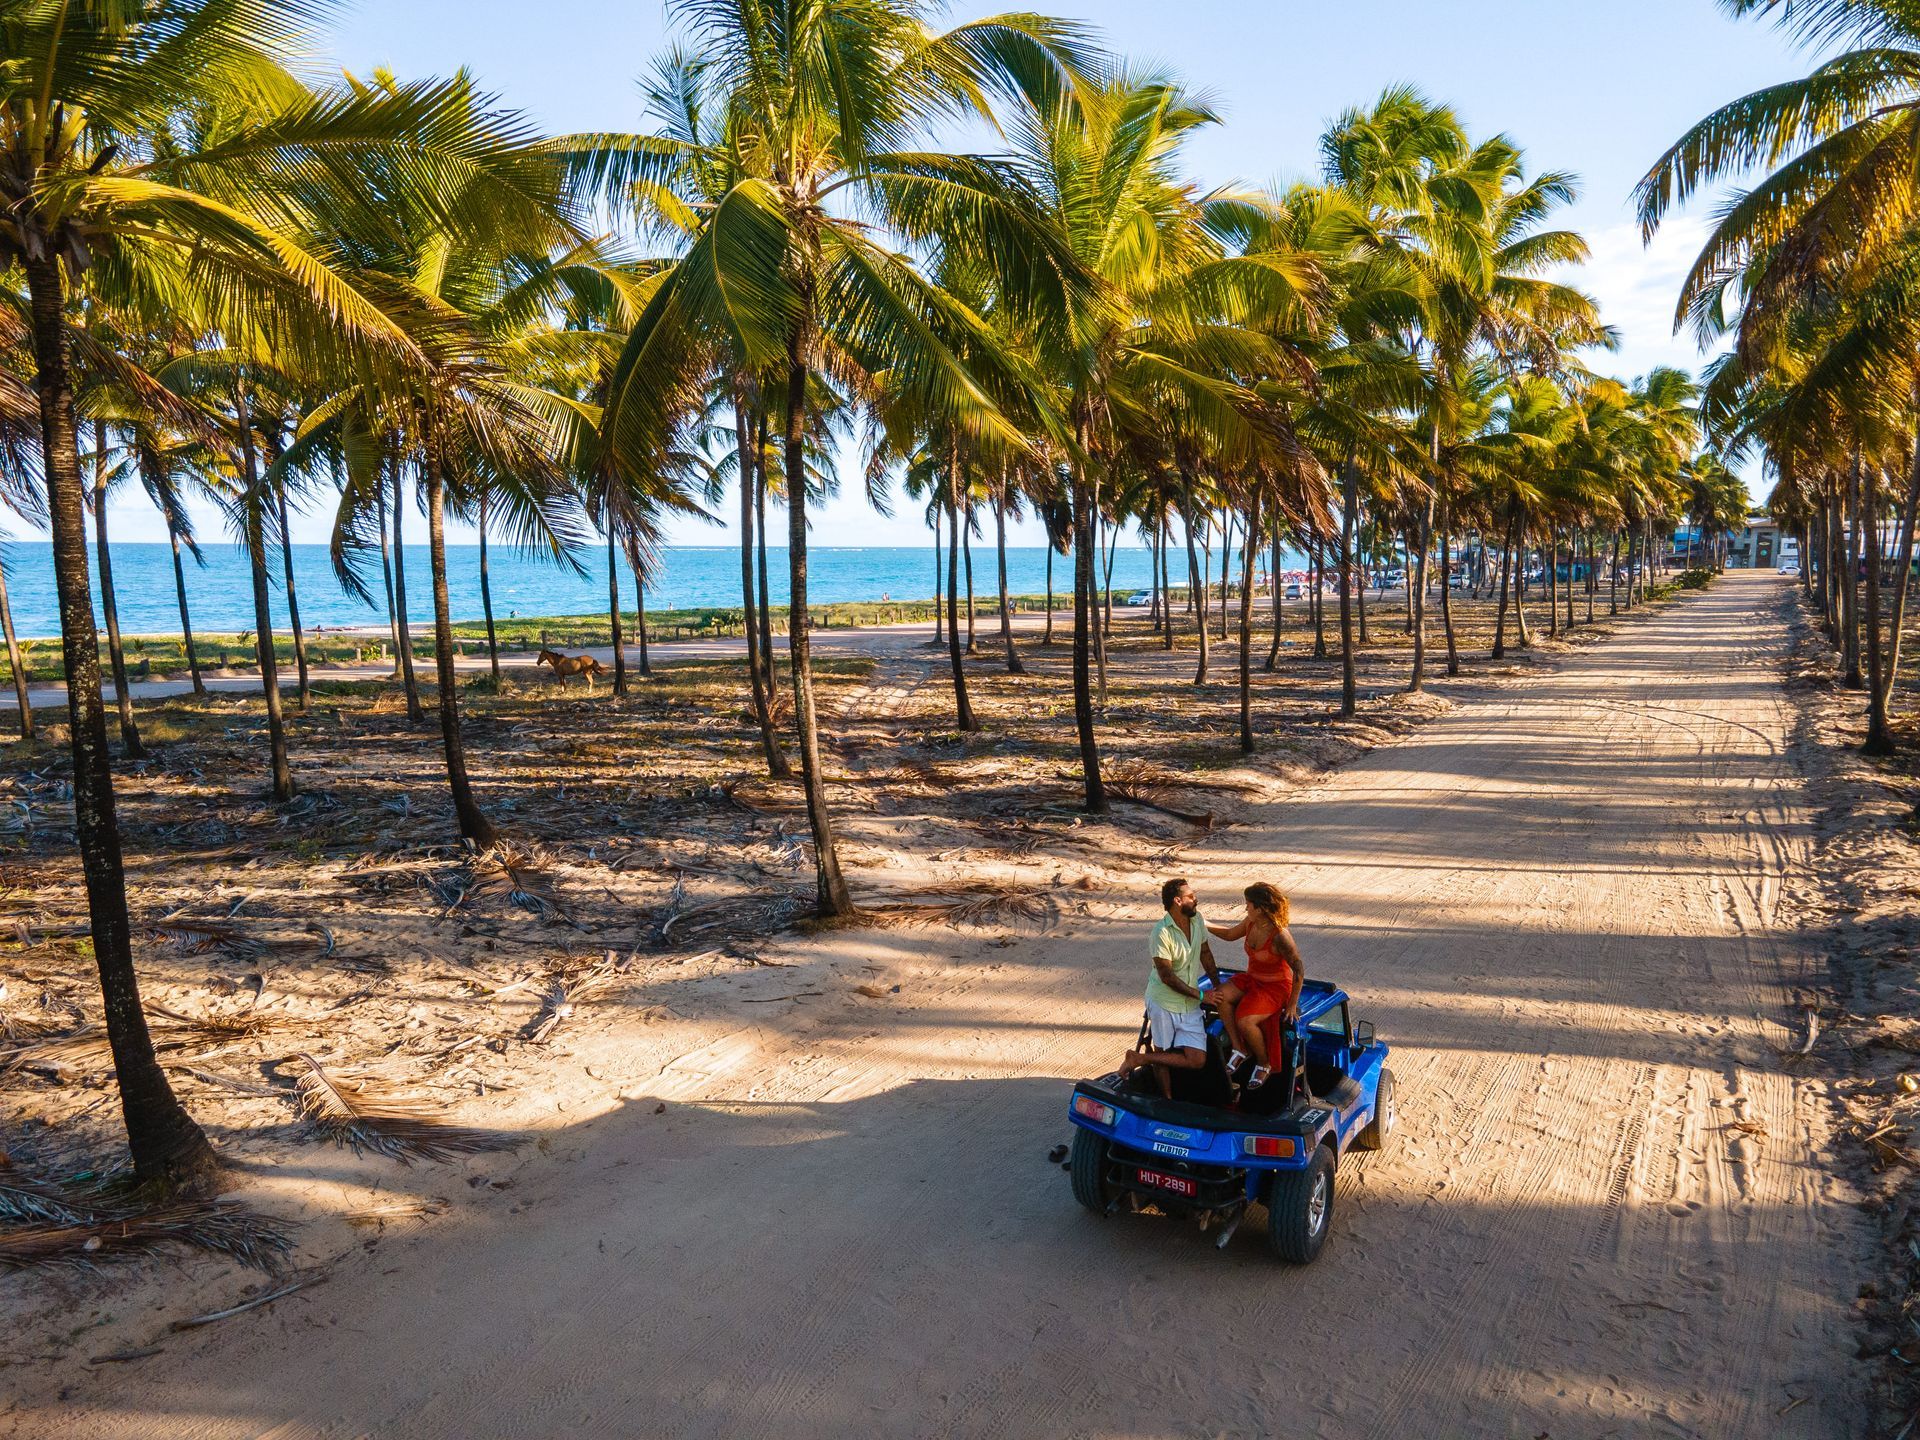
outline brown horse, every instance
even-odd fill
[[[589,691],[593,689],[594,676],[604,674],[604,666],[596,659],[589,655],[570,656],[543,648],[537,655],[536,666],[547,664],[553,669],[555,677],[564,685],[565,678],[574,675],[584,676]]]

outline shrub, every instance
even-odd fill
[[[1701,567],[1687,570],[1678,577],[1678,584],[1682,589],[1693,590],[1703,589],[1717,577],[1717,572],[1710,568]]]

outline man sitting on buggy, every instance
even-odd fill
[[[1202,969],[1215,987],[1220,981],[1208,939],[1209,928],[1199,916],[1196,899],[1187,880],[1176,878],[1164,882],[1161,893],[1165,914],[1153,932],[1150,951],[1153,970],[1146,987],[1146,1030],[1151,1049],[1129,1050],[1119,1070],[1123,1077],[1142,1067],[1152,1067],[1163,1095],[1172,1098],[1171,1069],[1202,1070],[1207,1062],[1207,1035],[1200,978]]]

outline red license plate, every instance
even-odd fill
[[[1198,1190],[1197,1182],[1191,1179],[1143,1168],[1137,1170],[1137,1179],[1139,1184],[1188,1198],[1197,1198]]]

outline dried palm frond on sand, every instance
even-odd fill
[[[543,994],[540,1010],[521,1033],[528,1043],[541,1044],[546,1042],[563,1021],[571,1017],[579,1003],[614,985],[624,978],[632,958],[621,962],[609,951],[603,960],[583,972],[563,973],[553,976]]]
[[[896,895],[881,903],[859,907],[862,921],[883,928],[916,928],[942,924],[971,927],[1022,921],[1046,928],[1057,922],[1061,910],[1050,886],[1026,886],[1002,881],[984,881],[935,887],[908,893],[915,899]]]
[[[454,895],[448,906],[448,913],[471,899],[502,895],[511,903],[549,922],[572,926],[576,923],[553,890],[550,881],[538,868],[540,857],[507,844],[501,844],[471,859],[468,868],[470,881]]]
[[[679,908],[685,892],[678,886],[667,907],[668,912],[655,929],[655,940],[663,945],[718,929],[758,936],[772,935],[792,926],[797,917],[814,905],[812,892],[790,891],[717,900],[688,908]]]
[[[89,1267],[101,1259],[150,1254],[171,1244],[223,1253],[245,1264],[276,1273],[292,1243],[283,1224],[229,1200],[175,1202],[147,1208],[105,1206],[95,1209],[72,1206],[63,1213],[21,1227],[0,1229],[0,1267],[20,1267],[37,1264]]]
[[[154,1004],[146,1008],[155,1051],[164,1054],[210,1046],[219,1047],[234,1045],[265,1034],[291,1028],[297,1023],[289,1017],[251,1012],[227,1016],[191,1017]],[[30,1066],[81,1068],[110,1063],[111,1053],[105,1026],[90,1021],[63,1033],[35,1035],[0,1045],[0,1073]],[[205,1049],[196,1059],[215,1052]]]
[[[370,1090],[366,1081],[331,1076],[312,1056],[302,1053],[295,1057],[304,1068],[295,1085],[296,1105],[302,1117],[323,1134],[358,1151],[368,1150],[409,1164],[415,1159],[439,1160],[508,1147],[517,1142],[509,1135],[454,1126],[439,1118],[424,1101]]]
[[[182,955],[218,954],[226,958],[252,960],[270,953],[332,955],[336,947],[334,936],[327,927],[311,921],[303,927],[310,938],[277,938],[260,935],[225,920],[191,918],[176,916],[167,917],[146,927],[144,933],[148,941],[168,947]]]
[[[1162,813],[1204,830],[1211,830],[1217,818],[1211,811],[1182,810],[1166,802],[1183,791],[1195,788],[1197,783],[1203,788],[1220,788],[1202,782],[1190,783],[1188,777],[1175,775],[1144,763],[1135,761],[1120,763],[1112,767],[1105,783],[1108,793],[1114,798]]]

